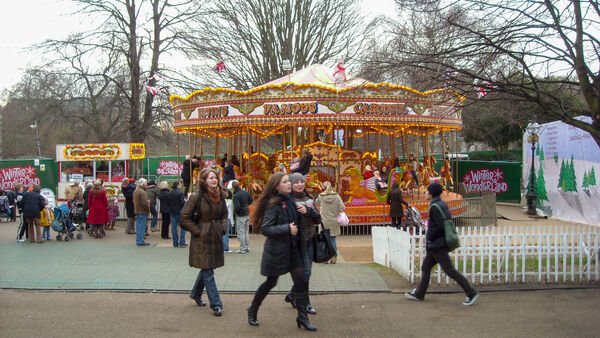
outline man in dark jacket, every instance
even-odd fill
[[[135,213],[134,209],[133,196],[136,186],[134,183],[134,179],[125,178],[122,183],[121,190],[125,198],[125,205],[127,218],[127,222],[126,233],[129,234],[135,234]]]
[[[41,236],[41,216],[40,212],[45,208],[45,198],[40,195],[41,187],[37,185],[34,186],[32,191],[27,192],[23,197],[23,216],[27,223],[28,227],[29,241],[32,242],[43,243]]]
[[[158,213],[156,209],[156,203],[160,190],[155,180],[150,180],[147,187],[146,191],[150,202],[150,212],[152,216],[151,225],[151,232],[159,231],[157,227]]]
[[[427,188],[427,198],[431,200],[430,207],[428,213],[429,217],[426,238],[426,256],[423,262],[421,270],[421,279],[417,288],[409,293],[405,293],[406,297],[412,300],[423,301],[426,292],[429,285],[431,270],[438,263],[445,273],[459,284],[467,296],[462,305],[468,306],[472,305],[480,295],[470,284],[465,277],[454,268],[450,260],[445,239],[444,219],[452,218],[447,204],[440,197],[443,191],[443,187],[438,183],[431,183]],[[443,215],[438,209],[434,204],[436,204],[442,209]]]
[[[168,208],[170,212],[171,222],[171,231],[173,243],[173,247],[178,248],[176,247],[183,248],[187,247],[185,237],[186,232],[184,228],[180,227],[180,231],[178,234],[178,226],[180,226],[180,218],[181,211],[185,203],[185,199],[184,194],[179,188],[179,182],[173,182],[172,190],[168,193],[167,198]]]
[[[292,171],[292,173],[299,173],[302,175],[307,175],[310,170],[310,168],[311,162],[313,158],[312,154],[310,154],[309,150],[305,148],[302,152],[303,154],[300,164],[298,168]]]
[[[181,175],[184,185],[185,188],[184,195],[187,196],[192,181],[191,178],[192,173],[194,169],[199,167],[198,158],[197,156],[192,156],[194,157],[190,160],[189,155],[185,157],[188,158],[183,162],[183,166]]]
[[[315,234],[315,226],[322,223],[321,217],[319,212],[314,205],[314,200],[305,189],[305,177],[299,173],[294,173],[288,176],[292,187],[292,197],[297,206],[297,211],[299,215],[299,221],[302,223],[307,255],[304,271],[306,285],[309,291],[309,282],[312,271],[312,264],[314,253],[314,248],[312,244],[312,239]],[[285,297],[285,301],[291,303],[295,308],[295,291],[293,287]],[[308,300],[306,309],[307,313],[316,314],[316,311]]]
[[[7,193],[8,201],[9,205],[11,222],[17,221],[16,220],[16,194],[13,190],[9,190],[5,193]]]
[[[235,222],[236,233],[240,244],[240,248],[237,252],[242,254],[250,251],[249,246],[249,206],[253,201],[250,195],[244,190],[240,188],[238,181],[233,181],[232,186],[234,190],[233,195],[233,207]]]

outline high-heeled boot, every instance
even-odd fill
[[[251,306],[247,309],[248,315],[248,323],[252,326],[259,326],[259,323],[257,319],[257,313],[260,306],[262,302],[266,296],[266,294],[261,294],[258,290],[254,297]]]
[[[306,305],[307,313],[310,314],[317,314],[316,310],[315,310],[311,304],[309,294],[307,291],[307,307]],[[309,282],[306,283],[307,287],[307,290],[311,290],[309,288]]]
[[[297,292],[295,293],[297,305],[297,311],[298,315],[296,321],[299,329],[302,326],[310,331],[316,331],[317,327],[313,326],[310,322],[308,318],[307,312],[308,298],[308,292]]]
[[[290,303],[294,309],[297,305],[296,303],[295,294],[293,290],[293,288],[285,297],[285,302]]]

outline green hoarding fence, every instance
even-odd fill
[[[456,168],[456,161],[451,161],[453,176],[456,184],[462,183],[466,193],[477,193],[481,191],[488,191],[496,193],[497,201],[515,203],[520,203],[521,197],[522,163],[518,162],[488,161],[480,161],[458,160],[458,168]]]
[[[15,184],[19,183],[26,187],[30,187],[35,185],[39,185],[43,188],[47,188],[52,190],[56,195],[58,184],[58,167],[54,159],[43,159],[39,160],[33,159],[27,159],[25,160],[0,160],[0,187],[4,190],[12,190]]]

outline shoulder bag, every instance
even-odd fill
[[[321,231],[315,234],[312,240],[312,244],[314,248],[314,252],[313,261],[316,263],[323,263],[328,261],[336,255],[335,249],[333,247],[329,230],[320,225]]]
[[[434,203],[433,205],[438,209],[443,218],[445,238],[446,243],[448,248],[450,252],[461,246],[460,244],[455,225],[452,219],[447,217],[445,213],[440,206]]]

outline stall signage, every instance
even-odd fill
[[[157,174],[163,176],[179,176],[181,173],[183,169],[183,164],[179,162],[171,160],[162,160],[159,162],[159,166],[156,171]]]
[[[264,104],[264,115],[280,115],[301,114],[305,114],[309,113],[314,114],[318,112],[318,106],[317,102],[304,103],[300,103],[296,102],[297,103],[273,104]]]
[[[463,178],[463,182],[465,185],[467,193],[471,193],[485,191],[489,191],[497,194],[506,192],[508,189],[508,184],[503,181],[504,177],[504,172],[498,168],[494,169],[495,170],[485,169],[470,170]]]
[[[229,112],[229,106],[219,106],[217,107],[198,108],[198,117],[201,118],[211,118],[224,117],[228,116]]]
[[[36,172],[36,170],[33,166],[29,165],[26,167],[15,167],[0,169],[0,188],[3,190],[10,190],[14,189],[14,185],[18,183],[26,187],[31,187],[36,185],[40,185],[41,181]]]
[[[120,192],[120,188],[118,185],[110,184],[104,184],[103,186],[108,196],[118,196]]]
[[[357,114],[368,114],[391,115],[406,115],[407,113],[406,108],[404,104],[388,104],[366,103],[358,103],[354,105],[354,112]]]
[[[48,201],[48,206],[52,207],[52,208],[56,206],[56,201],[54,192],[50,189],[46,188],[42,188],[44,189],[41,189],[40,194],[41,195]]]
[[[63,151],[64,157],[68,160],[78,161],[85,160],[110,160],[119,158],[121,154],[121,150],[118,144],[90,144],[88,145],[66,145]]]
[[[141,143],[133,143],[129,145],[129,151],[131,160],[132,159],[141,159],[145,157],[145,144]]]

